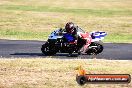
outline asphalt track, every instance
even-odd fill
[[[41,41],[27,40],[0,40],[0,58],[21,58],[25,57],[28,58],[32,57],[37,58],[35,57],[48,58],[46,57],[61,59],[73,59],[77,58],[82,59],[80,58],[85,59],[89,59],[93,58],[93,56],[87,55],[81,55],[77,57],[67,57],[67,54],[63,54],[57,53],[56,55],[52,56],[45,56],[42,54],[40,48],[41,50],[41,45],[45,43],[45,41]],[[128,43],[104,43],[104,51],[100,54],[96,56],[97,59],[101,59],[116,60],[132,60],[132,44]]]

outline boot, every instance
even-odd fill
[[[80,50],[81,54],[86,54],[86,53],[88,46],[89,45],[84,45]]]

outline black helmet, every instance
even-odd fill
[[[75,32],[74,31],[74,27],[75,29],[74,23],[70,22],[68,22],[65,26],[66,32],[71,33]]]

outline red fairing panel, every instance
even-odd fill
[[[82,33],[80,34],[82,38],[87,40],[86,46],[87,45],[91,44],[92,39],[90,34],[88,33]]]
[[[83,39],[88,38],[89,37],[89,33],[82,33],[80,34]]]

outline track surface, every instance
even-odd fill
[[[16,58],[21,57],[19,58],[26,57],[40,57],[45,58],[50,57],[50,58],[67,59],[73,59],[78,58],[89,59],[93,58],[93,56],[85,55],[81,55],[77,57],[67,57],[67,54],[57,54],[54,56],[44,56],[41,52],[40,47],[41,49],[41,45],[45,43],[45,41],[32,41],[16,40],[0,40],[0,57],[3,58],[3,57],[6,58],[14,57]],[[132,44],[122,43],[117,43],[111,44],[113,43],[105,43],[104,46],[104,51],[100,54],[96,56],[97,59],[101,59],[118,60],[132,60]]]

